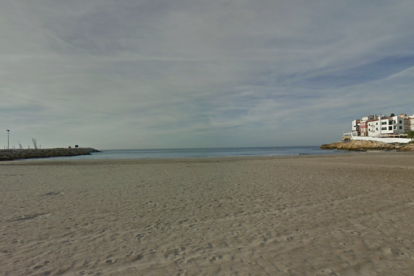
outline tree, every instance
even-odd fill
[[[412,130],[411,130],[407,132],[407,137],[411,139],[414,139],[414,131]]]
[[[393,113],[391,113],[390,117],[394,117],[396,115]]]

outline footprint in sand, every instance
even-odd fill
[[[45,196],[53,196],[60,195],[64,195],[64,192],[60,192],[59,191],[55,192],[50,192],[42,195]]]
[[[23,215],[15,218],[11,220],[10,221],[10,222],[19,221],[35,219],[39,217],[46,217],[50,215],[49,213],[37,213],[33,214]]]
[[[133,256],[131,260],[134,261],[138,261],[143,259],[145,257],[141,254],[140,254]]]
[[[333,271],[330,269],[325,269],[321,270],[321,273],[326,274],[328,274],[333,275]]]
[[[134,255],[135,253],[135,251],[132,251],[125,255],[126,258],[128,258]]]
[[[112,264],[116,262],[118,260],[114,259],[107,259],[105,262],[105,264]]]
[[[392,255],[392,249],[387,247],[383,248],[382,247],[382,251],[384,255]]]
[[[136,237],[139,241],[144,237],[146,236],[143,234],[139,234],[137,235],[136,236]]]

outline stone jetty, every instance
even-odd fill
[[[89,155],[93,152],[100,152],[93,148],[51,148],[49,149],[16,149],[0,150],[0,161],[14,160],[18,159],[41,158],[68,156]]]
[[[414,143],[410,142],[411,143],[387,143],[372,141],[365,141],[357,140],[355,141],[351,140],[350,142],[339,142],[328,144],[323,144],[320,149],[332,149],[352,151],[356,151],[379,150],[383,150],[388,151],[386,150],[407,151],[414,151]]]

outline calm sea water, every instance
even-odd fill
[[[140,149],[118,150],[103,150],[100,152],[89,155],[69,157],[56,157],[52,159],[132,159],[159,158],[177,158],[200,157],[226,157],[249,156],[276,156],[299,155],[311,155],[334,154],[344,154],[344,151],[330,150],[322,150],[317,146],[303,146],[299,147],[265,147],[221,148],[205,148],[183,149]]]

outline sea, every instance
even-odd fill
[[[85,160],[90,159],[146,159],[169,158],[186,158],[209,157],[237,157],[260,156],[288,156],[311,155],[342,154],[346,154],[346,151],[330,150],[321,150],[319,146],[291,146],[289,147],[243,147],[221,148],[197,148],[175,149],[123,149],[101,150],[101,152],[92,153],[91,155],[86,155],[67,157],[54,157],[53,160],[81,159]]]

